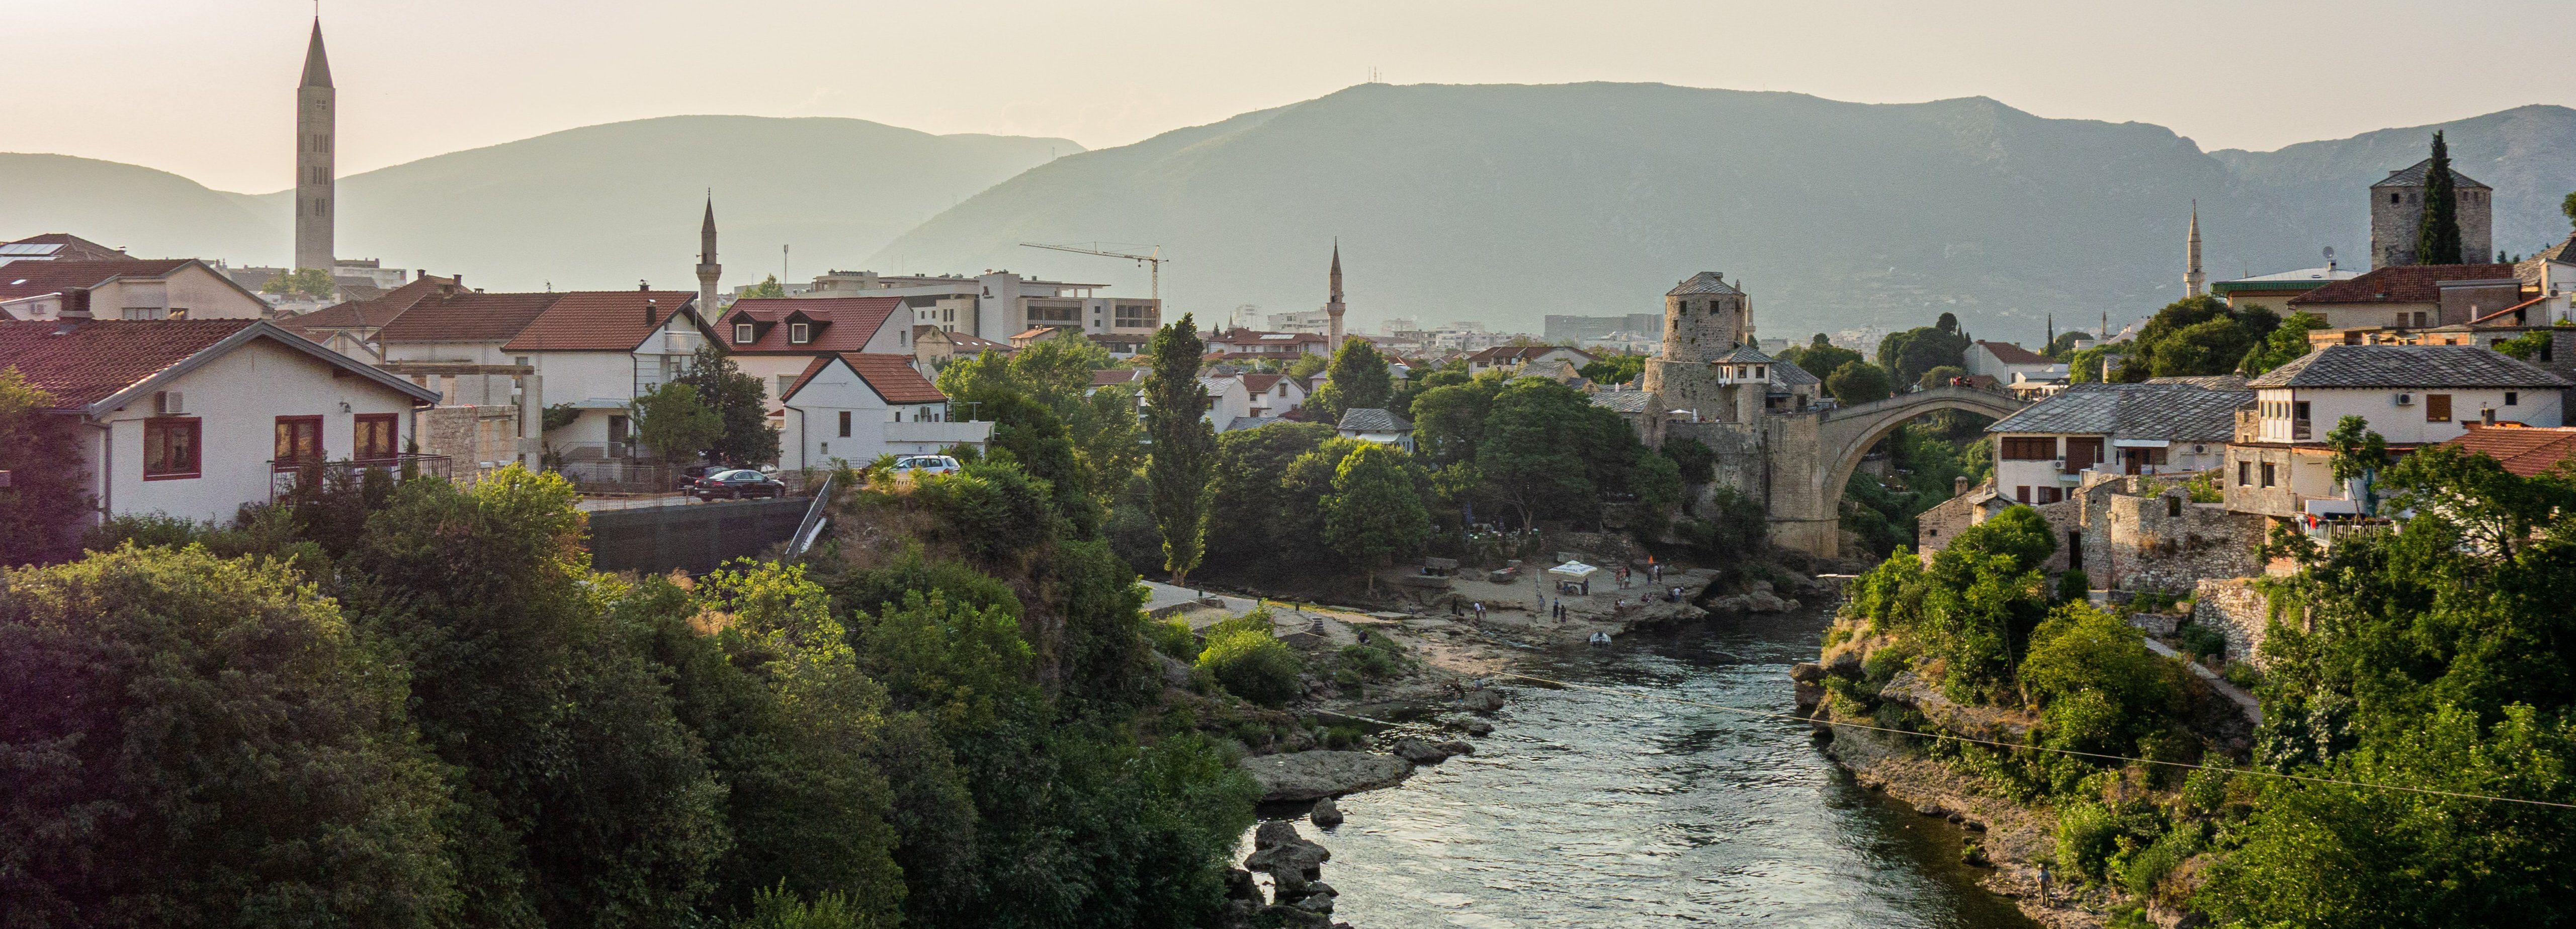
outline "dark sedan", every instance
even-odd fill
[[[715,471],[694,480],[692,492],[702,500],[727,499],[769,498],[784,497],[786,489],[782,482],[758,471],[745,469]]]

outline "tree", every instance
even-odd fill
[[[1828,374],[1824,379],[1826,390],[1842,405],[1851,406],[1883,399],[1891,395],[1891,380],[1887,369],[1862,361],[1852,361]]]
[[[1825,333],[1816,333],[1807,346],[1793,346],[1783,351],[1778,358],[1820,377],[1830,374],[1850,362],[1866,362],[1866,356],[1859,352],[1833,345]]]
[[[1335,437],[1334,428],[1323,424],[1278,422],[1252,429],[1231,431],[1218,437],[1206,551],[1211,562],[1239,566],[1269,564],[1282,543],[1280,528],[1293,521],[1282,478],[1291,463]]]
[[[721,415],[702,402],[695,386],[676,380],[658,385],[637,396],[629,405],[638,441],[667,463],[676,463],[698,456],[700,451],[723,441],[725,424]]]
[[[2553,342],[2558,326],[2545,329],[2534,329],[2514,338],[2500,340],[2489,347],[2499,352],[2524,361],[2531,361]]]
[[[775,274],[766,276],[759,284],[749,286],[736,299],[786,298],[788,294]]]
[[[1597,384],[1609,385],[1626,383],[1639,377],[1643,371],[1647,356],[1635,353],[1622,352],[1606,356],[1584,365],[1579,370],[1580,375]]]
[[[2203,294],[2183,298],[2159,310],[2140,331],[2134,342],[2115,364],[2113,381],[2138,383],[2153,377],[2201,376],[2230,374],[2279,327],[2281,321],[2271,310],[2256,303],[2234,309],[2215,295]],[[2078,354],[2075,374],[2085,375],[2099,365],[2099,356],[2087,358],[2093,350]]]
[[[1927,370],[1917,379],[1916,386],[1928,389],[1947,385],[1952,379],[1969,376],[1963,367],[1944,365]]]
[[[1332,483],[1332,492],[1325,502],[1325,539],[1331,547],[1362,566],[1370,591],[1374,591],[1374,571],[1398,557],[1417,551],[1430,530],[1430,522],[1401,453],[1384,445],[1368,444],[1341,460]]]
[[[45,413],[55,404],[52,396],[29,383],[15,367],[0,368],[0,471],[10,474],[7,486],[0,486],[0,567],[60,561],[78,553],[80,530],[90,511],[91,497],[85,488],[72,418]]]
[[[2464,262],[2457,210],[2457,193],[2444,133],[2436,130],[2432,138],[2430,160],[2424,179],[2424,200],[2415,246],[2417,264],[2428,265],[2460,264]]]
[[[2029,505],[2015,505],[1958,534],[1944,551],[1954,549],[2009,558],[2010,571],[2021,572],[2036,570],[2055,553],[2057,546],[2055,534],[2044,516]]]
[[[2309,332],[2327,327],[2323,318],[2302,311],[2295,311],[2247,355],[2240,368],[2247,375],[2260,374],[2302,357],[2310,351]]]
[[[1300,353],[1297,358],[1288,363],[1283,372],[1289,376],[1303,378],[1325,371],[1330,360],[1322,355],[1307,353]]]
[[[2576,192],[2571,192],[2562,199],[2562,213],[2568,217],[2572,224],[2576,224]]]
[[[1387,408],[1393,397],[1392,382],[1385,359],[1367,339],[1353,337],[1346,340],[1334,354],[1327,372],[1327,382],[1308,399],[1306,409],[1319,413],[1319,422],[1337,422],[1345,411],[1356,408]]]
[[[1890,372],[1891,383],[1912,384],[1926,371],[1941,366],[1964,367],[1966,351],[1970,344],[1969,336],[1961,330],[1954,314],[1943,312],[1933,325],[1891,334],[1883,339],[1878,349],[1878,364]]]
[[[1488,485],[1509,506],[1518,512],[1525,528],[1534,528],[1537,518],[1577,514],[1598,503],[1587,459],[1596,453],[1588,398],[1580,392],[1537,377],[1511,380],[1495,396],[1476,445],[1474,463]]]
[[[9,800],[0,818],[0,916],[23,926],[263,926],[429,927],[458,924],[459,876],[446,859],[441,822],[461,813],[404,715],[404,673],[349,628],[339,609],[279,561],[218,559],[201,546],[178,549],[120,549],[64,565],[10,574],[0,600],[0,750]]]
[[[692,387],[700,403],[714,411],[722,428],[716,440],[698,449],[705,459],[750,466],[778,461],[780,454],[780,432],[769,425],[766,404],[766,388],[760,378],[742,372],[727,352],[712,344],[699,347],[689,369],[677,382]]]
[[[2340,418],[2337,426],[2326,435],[2326,444],[2332,455],[2330,462],[2331,473],[2336,483],[2354,486],[2364,513],[2375,513],[2377,500],[2374,484],[2377,473],[2388,466],[2389,457],[2384,438],[2370,429],[2365,417],[2348,415]]]
[[[2058,334],[2041,353],[2048,357],[2060,360],[2066,360],[2075,351],[2075,342],[2093,340],[2093,336],[2080,330],[2070,330]]]
[[[1147,430],[1153,446],[1147,466],[1151,511],[1162,533],[1165,564],[1174,585],[1181,585],[1203,558],[1211,474],[1215,458],[1215,432],[1204,416],[1210,401],[1197,375],[1205,344],[1197,334],[1191,313],[1159,330],[1148,345],[1153,371],[1146,380]]]
[[[1433,467],[1473,460],[1494,398],[1503,388],[1506,378],[1498,373],[1428,389],[1414,399],[1411,409],[1415,429],[1416,449]]]
[[[331,299],[337,292],[337,286],[328,270],[316,268],[304,268],[288,273],[282,273],[261,285],[262,293],[321,300]]]

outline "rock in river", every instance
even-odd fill
[[[1342,823],[1344,818],[1333,798],[1327,797],[1317,801],[1309,815],[1309,821],[1320,827],[1332,827]]]
[[[1309,800],[1392,786],[1413,774],[1413,764],[1402,758],[1374,753],[1320,750],[1253,757],[1243,760],[1243,766],[1262,787],[1264,802]]]

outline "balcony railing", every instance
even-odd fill
[[[271,501],[293,493],[308,480],[319,480],[325,488],[363,481],[369,471],[380,472],[390,479],[399,480],[417,476],[432,476],[444,479],[454,479],[453,461],[449,455],[404,453],[388,457],[331,461],[312,459],[298,460],[290,459],[272,460]]]

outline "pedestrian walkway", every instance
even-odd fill
[[[1145,608],[1150,615],[1168,608],[1183,606],[1197,602],[1201,595],[1195,590],[1149,580],[1139,582],[1149,590],[1149,595]],[[1252,599],[1212,594],[1224,601],[1227,612],[1238,614],[1250,611],[1258,604]]]
[[[2262,724],[2262,714],[2257,699],[2199,663],[2185,658],[2184,663],[2197,675],[2205,680],[2218,692],[2239,705],[2249,719],[2258,727]],[[2167,657],[2182,658],[2179,652],[2151,637],[2144,639],[2145,646],[2155,653]]]

